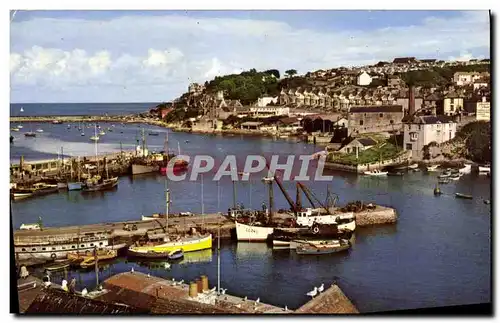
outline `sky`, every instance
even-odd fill
[[[283,74],[286,69],[296,69],[299,73],[342,66],[359,66],[404,56],[423,58],[454,59],[489,58],[490,46],[489,12],[483,11],[310,11],[16,11],[10,26],[10,65],[11,103],[43,102],[157,102],[170,101],[185,92],[190,83],[211,80],[216,76],[239,72],[253,68],[258,70],[277,69]]]

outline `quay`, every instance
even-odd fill
[[[14,233],[14,244],[23,243],[27,243],[42,242],[53,237],[75,237],[88,233],[107,232],[112,238],[121,237],[131,241],[138,237],[145,235],[148,230],[167,230],[166,225],[166,219],[160,218],[149,221],[142,221],[139,215],[137,220],[109,223],[92,224],[76,226],[58,227],[43,227],[43,230],[16,230]],[[213,214],[186,216],[181,217],[177,216],[170,216],[168,228],[169,232],[180,234],[188,233],[191,228],[202,228],[211,233],[214,237],[218,236],[220,225],[220,235],[221,239],[229,239],[234,238],[235,226],[235,222],[220,213]],[[363,226],[393,223],[397,222],[397,213],[393,208],[376,205],[371,209],[363,210],[355,213],[357,226]],[[123,229],[126,224],[130,226],[137,225],[137,230],[131,231]],[[291,215],[277,213],[275,216],[282,219]]]
[[[295,310],[276,306],[247,298],[232,295],[226,292],[230,287],[223,289],[218,293],[215,286],[210,288],[207,276],[203,276],[191,282],[176,281],[172,279],[166,279],[135,271],[118,273],[104,281],[101,290],[84,295],[80,292],[71,293],[65,291],[58,285],[53,282],[49,288],[44,287],[40,280],[31,276],[27,278],[18,280],[18,297],[20,305],[19,313],[34,313],[38,312],[49,313],[120,313],[181,314],[319,314],[354,314],[359,313],[357,309],[336,284],[334,284],[299,308]]]

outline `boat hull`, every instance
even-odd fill
[[[17,201],[25,199],[30,197],[33,196],[33,193],[12,193],[12,196],[15,201]]]
[[[175,241],[164,243],[159,245],[151,246],[145,246],[131,247],[128,251],[136,254],[141,252],[144,254],[150,251],[162,253],[165,252],[169,252],[180,249],[185,253],[188,252],[203,250],[212,248],[212,235],[211,234],[195,239],[195,238],[187,240]]]
[[[159,167],[158,165],[148,165],[132,164],[131,168],[132,170],[132,175],[144,174],[149,173],[158,172],[160,168]]]
[[[111,249],[116,249],[112,246],[108,246],[108,238],[103,239],[97,239],[92,241],[78,242],[56,243],[51,244],[49,243],[41,245],[42,244],[24,245],[16,245],[15,248],[16,259],[23,260],[30,260],[34,259],[43,260],[60,259],[67,258],[68,254],[77,251],[84,253],[88,253],[92,252],[96,246],[100,248]]]
[[[480,166],[478,167],[479,173],[489,173],[490,171],[490,167],[486,167]]]
[[[66,189],[68,188],[68,184],[66,183],[57,183],[57,188],[60,189]]]
[[[238,241],[247,241],[251,242],[260,241],[267,241],[269,235],[273,234],[275,228],[271,227],[267,227],[253,226],[240,223],[236,221],[236,233]]]
[[[350,245],[343,245],[345,246],[334,247],[314,248],[316,247],[306,248],[301,248],[299,245],[296,249],[297,254],[302,255],[317,255],[330,254],[348,250],[350,247]]]
[[[81,182],[69,182],[68,185],[68,190],[70,191],[77,190],[81,190],[83,186],[83,183]]]

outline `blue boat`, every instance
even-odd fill
[[[68,189],[69,191],[76,190],[81,190],[83,185],[83,183],[79,182],[68,182]]]
[[[178,249],[170,252],[167,257],[170,260],[175,260],[182,259],[184,256],[182,249]]]

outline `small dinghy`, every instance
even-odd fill
[[[349,242],[345,242],[341,240],[338,244],[319,245],[303,244],[297,246],[296,250],[297,254],[302,255],[315,255],[330,254],[348,250],[351,246]]]
[[[184,256],[182,249],[178,249],[170,252],[167,257],[170,260],[178,260],[183,258]]]
[[[465,194],[459,193],[455,193],[455,195],[457,198],[468,199],[473,199],[473,196]]]
[[[409,164],[408,169],[416,169],[420,166],[416,163],[410,165]]]
[[[426,168],[428,172],[433,172],[437,171],[437,170],[439,166],[440,165],[434,165],[430,166],[426,166],[428,167]]]

